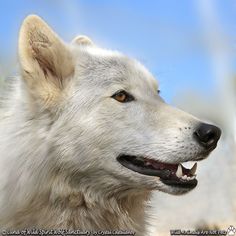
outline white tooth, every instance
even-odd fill
[[[182,167],[180,163],[178,166],[178,168],[176,172],[176,175],[179,179],[182,175],[183,177]]]
[[[191,178],[189,177],[187,177],[188,182]]]
[[[181,177],[183,180],[187,180],[187,175],[185,175]]]
[[[196,173],[197,167],[197,163],[195,163],[191,169],[190,172],[191,175],[194,175]]]

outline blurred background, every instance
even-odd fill
[[[39,1],[27,0],[0,1],[0,87],[4,80],[17,74],[18,69],[17,60],[17,43],[19,29],[23,19],[29,14],[37,14],[46,20],[66,42],[70,42],[76,35],[81,34],[87,35],[99,46],[120,51],[141,61],[154,75],[160,83],[161,96],[169,103],[187,111],[205,120],[219,125],[223,131],[223,136],[217,150],[206,160],[199,164],[198,171],[199,186],[188,195],[178,197],[156,192],[153,196],[151,203],[154,207],[152,211],[152,235],[158,235],[158,231],[168,236],[169,229],[187,229],[201,227],[205,224],[222,229],[227,229],[230,224],[236,226],[236,0],[230,0],[149,0],[145,1],[117,0],[43,0]]]

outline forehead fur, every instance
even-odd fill
[[[93,80],[93,83],[96,82],[99,84],[107,85],[114,84],[121,84],[128,87],[132,84],[133,85],[145,85],[153,89],[158,90],[158,85],[156,79],[152,75],[141,63],[122,54],[116,51],[107,50],[91,46],[78,46],[73,48],[74,56],[76,59],[78,72],[81,79],[84,75],[88,81],[88,79]]]

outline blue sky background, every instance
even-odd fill
[[[224,39],[229,50],[234,53],[234,48],[236,32],[236,1],[224,0],[206,1],[210,7],[214,11],[213,22],[206,17],[210,9],[204,9],[204,0],[149,0],[145,1],[117,0],[45,0],[38,1],[27,0],[0,1],[1,12],[0,17],[0,64],[3,69],[10,56],[17,55],[17,37],[22,20],[29,14],[37,14],[46,20],[51,27],[67,42],[71,41],[77,34],[85,34],[92,38],[95,43],[100,46],[121,51],[136,58],[146,65],[159,81],[162,95],[166,101],[172,103],[175,96],[185,90],[196,91],[204,96],[209,96],[217,91],[217,84],[214,60],[210,47],[214,42],[213,38],[218,35]],[[213,32],[212,36],[209,31]]]

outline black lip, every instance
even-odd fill
[[[135,161],[136,156],[122,154],[117,157],[117,161],[122,165],[127,168],[133,171],[144,175],[161,177],[160,178],[160,180],[165,184],[174,187],[192,189],[196,187],[198,182],[196,179],[190,180],[184,180],[177,177],[172,171],[165,169],[158,170],[151,167],[145,167],[141,164],[143,163],[136,160]]]
[[[196,187],[198,183],[199,182],[195,179],[187,181],[181,180],[169,180],[161,179],[161,180],[164,184],[169,185],[174,187],[185,188],[190,188],[192,189]]]
[[[117,159],[122,165],[129,169],[144,175],[153,176],[162,177],[164,178],[170,175],[169,171],[167,170],[157,170],[150,168],[143,167],[138,165],[138,163],[136,163],[137,165],[133,164],[132,162],[128,161],[126,157],[129,155],[120,155]],[[128,156],[131,157],[132,159],[132,156]],[[136,157],[134,156],[133,156],[134,158]]]

